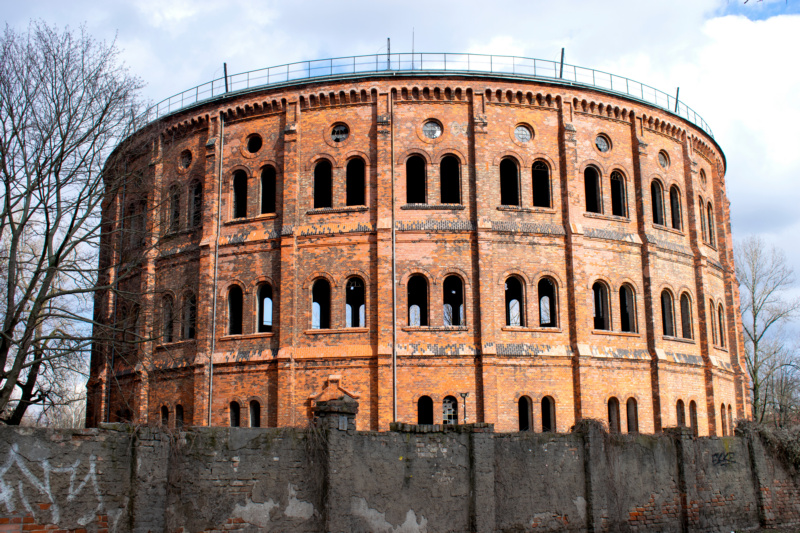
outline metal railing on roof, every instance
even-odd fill
[[[292,63],[254,70],[215,79],[169,97],[149,108],[146,114],[146,122],[152,121],[185,108],[234,92],[284,85],[306,80],[385,74],[389,72],[396,74],[434,73],[496,75],[593,88],[621,95],[659,107],[691,122],[713,137],[711,129],[702,117],[674,96],[642,83],[606,72],[562,63],[558,61],[498,55],[433,53],[397,53],[342,57]]]

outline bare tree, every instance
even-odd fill
[[[98,283],[97,252],[102,225],[101,205],[106,196],[112,197],[120,181],[106,182],[101,171],[113,148],[134,129],[141,109],[137,94],[142,84],[119,63],[116,45],[97,42],[83,30],[63,30],[33,21],[24,34],[5,27],[0,45],[0,244],[0,421],[18,425],[29,406],[64,400],[56,397],[65,372],[85,367],[93,326],[93,295]]]
[[[736,245],[736,273],[740,287],[742,320],[745,338],[745,351],[746,363],[751,383],[754,419],[758,422],[763,422],[773,398],[775,381],[779,372],[786,369],[787,349],[780,326],[788,321],[800,308],[800,299],[787,299],[784,293],[794,284],[794,273],[788,264],[783,251],[755,236],[750,236]]]

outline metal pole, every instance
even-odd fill
[[[211,427],[212,415],[213,389],[213,359],[216,343],[217,288],[218,280],[218,266],[221,214],[221,203],[223,168],[224,142],[224,116],[222,111],[219,115],[220,125],[220,133],[218,179],[217,216],[214,256],[214,279],[212,287],[212,305],[211,346],[208,363],[209,365],[208,404],[207,425]]]
[[[387,38],[387,70],[391,70],[391,66],[390,59],[391,51],[390,38]]]
[[[227,64],[228,63],[224,63],[224,68],[225,88],[225,92],[227,93],[229,90],[228,83]]]
[[[563,78],[563,69],[565,53],[565,48],[562,47],[561,55],[560,68],[559,79]]]
[[[678,86],[676,93],[676,98],[675,96],[676,101],[675,106],[675,110],[676,114],[678,112],[679,94],[680,89]]]

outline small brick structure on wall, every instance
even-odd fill
[[[107,175],[128,179],[103,205],[108,224],[102,239],[102,281],[118,285],[121,293],[99,292],[95,312],[101,324],[119,324],[119,337],[139,339],[134,346],[116,345],[97,333],[89,383],[88,426],[125,420],[169,425],[305,427],[315,403],[342,393],[360,402],[357,429],[386,431],[391,422],[490,422],[500,431],[566,431],[582,418],[605,419],[614,431],[651,434],[682,423],[701,435],[722,436],[749,411],[723,152],[705,130],[661,108],[600,89],[499,75],[470,76],[420,72],[311,80],[222,95],[155,121],[119,146]]]

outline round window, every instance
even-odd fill
[[[441,136],[443,131],[442,126],[439,122],[431,120],[427,122],[423,125],[423,133],[427,138],[431,139],[435,139]]]
[[[660,151],[658,155],[658,159],[659,163],[662,168],[666,169],[668,168],[670,163],[668,155],[664,151]]]
[[[180,155],[180,166],[185,169],[189,167],[191,163],[192,159],[192,153],[188,150],[184,150]]]
[[[603,153],[607,152],[611,149],[611,145],[610,140],[606,136],[601,134],[596,137],[595,144],[598,150]]]
[[[515,128],[514,133],[515,137],[518,141],[522,143],[526,143],[530,141],[532,137],[532,132],[530,128],[524,125],[519,125]]]
[[[333,127],[331,134],[331,139],[337,143],[345,141],[349,136],[349,129],[347,125],[343,124],[338,124]]]
[[[246,146],[248,152],[253,153],[257,153],[261,149],[263,141],[260,135],[255,134],[248,137]]]

